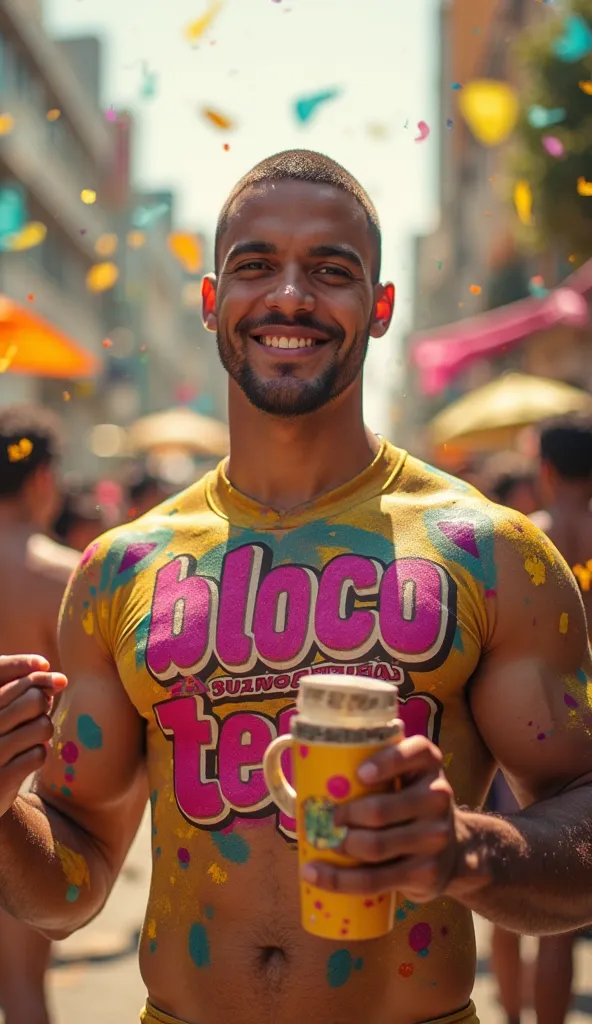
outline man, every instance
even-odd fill
[[[66,935],[100,911],[120,867],[140,815],[141,772],[148,767],[153,820],[153,878],[139,957],[149,996],[143,1021],[194,1024],[318,1021],[377,1024],[476,1020],[470,997],[476,970],[472,910],[519,932],[554,933],[592,920],[592,756],[588,642],[580,597],[567,568],[550,543],[527,521],[373,436],[362,421],[362,368],[369,340],[388,331],[394,304],[394,286],[380,283],[380,229],[370,198],[346,170],[320,154],[297,150],[268,158],[238,183],[221,212],[216,239],[217,276],[203,282],[204,316],[229,375],[230,460],[134,524],[113,530],[85,552],[62,607],[60,635],[61,662],[68,679],[50,750],[48,716],[28,713],[23,701],[41,686],[49,693],[66,681],[29,656],[0,660],[0,695],[26,724],[0,739],[0,899],[13,913],[50,935]],[[343,848],[361,867],[308,866],[305,878],[322,910],[327,890],[357,890],[371,902],[392,887],[401,894],[394,931],[382,940],[360,943],[332,942],[307,936],[300,924],[294,823],[270,803],[260,765],[271,738],[288,730],[300,676],[311,668],[397,681],[408,738],[374,758],[360,774],[366,781],[394,783],[387,793],[345,804],[334,816],[347,830]],[[504,768],[527,810],[507,820],[478,812],[498,763]],[[16,797],[22,775],[38,766],[35,797]]]
[[[511,451],[502,451],[490,456],[485,462],[482,468],[483,482],[482,491],[494,501],[529,516],[538,510],[539,506],[536,468],[531,460],[517,452]]]
[[[87,487],[82,490],[71,489],[65,494],[60,512],[53,525],[53,532],[59,541],[71,548],[82,553],[91,542],[111,524],[106,523],[102,509],[97,504],[97,498],[92,487]]]
[[[56,465],[60,444],[59,424],[47,410],[31,406],[11,406],[0,410],[0,564],[2,568],[2,586],[0,590],[0,650],[11,653],[30,646],[46,655],[55,668],[59,663],[56,639],[56,624],[65,586],[79,559],[75,552],[50,540],[44,533],[51,523],[59,502]],[[48,1018],[44,988],[44,979],[50,951],[49,940],[0,911],[0,1005],[4,1010],[8,1024],[47,1024]]]

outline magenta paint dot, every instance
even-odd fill
[[[537,740],[542,740],[546,739],[546,737],[545,733],[539,733],[537,736]]]
[[[573,709],[578,707],[578,703],[570,694],[566,693],[564,696],[564,702],[568,707]]]
[[[300,745],[299,747],[299,751],[300,757],[304,759],[308,757],[309,751],[309,747],[306,745]]]
[[[69,764],[75,764],[79,756],[79,750],[75,743],[69,741],[63,746],[61,754],[62,760]]]
[[[185,848],[180,848],[177,852],[178,860],[183,864],[189,864],[190,860],[190,852]]]
[[[542,140],[543,146],[547,153],[553,157],[559,158],[565,153],[565,148],[562,142],[557,137],[549,136],[545,136]]]
[[[314,904],[315,909],[320,910],[324,909],[323,908],[323,904],[321,901],[317,900]]]
[[[349,795],[351,788],[351,783],[344,775],[334,775],[326,782],[326,788],[329,794],[335,799],[344,799]]]
[[[421,922],[414,925],[409,932],[408,941],[409,945],[413,951],[419,953],[428,948],[432,940],[432,927],[426,922]]]

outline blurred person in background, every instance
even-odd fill
[[[536,467],[531,459],[515,451],[502,451],[490,456],[483,464],[481,472],[482,476],[481,488],[491,500],[520,512],[525,515],[530,516],[540,508],[540,501]]]
[[[138,518],[158,505],[171,496],[174,489],[167,486],[163,480],[144,467],[139,467],[132,475],[128,483],[128,500],[127,519],[134,519]]]
[[[78,552],[82,552],[96,537],[107,529],[105,517],[101,508],[96,501],[96,496],[92,488],[86,488],[80,491],[71,490],[67,492],[60,512],[53,526],[53,533],[59,542]]]
[[[56,470],[61,442],[59,422],[48,410],[32,406],[10,406],[0,410],[0,561],[3,585],[0,589],[0,650],[4,653],[17,653],[22,650],[38,649],[55,668],[59,664],[56,633],[59,609],[66,584],[78,561],[77,552],[50,539],[46,534],[59,506],[60,494]],[[45,977],[50,951],[50,940],[0,911],[0,1006],[4,1009],[6,1024],[48,1024],[49,1019],[45,991]],[[41,691],[31,691],[39,696]]]

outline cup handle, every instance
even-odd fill
[[[265,780],[270,794],[273,800],[280,809],[291,818],[296,819],[296,806],[297,794],[286,778],[281,765],[281,758],[286,749],[290,748],[293,742],[291,734],[276,738],[267,748],[263,758],[263,767]]]

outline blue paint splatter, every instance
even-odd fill
[[[67,901],[71,903],[76,901],[80,894],[80,888],[74,885],[69,885],[66,893],[66,897]]]
[[[135,662],[136,668],[140,668],[144,665],[147,645],[151,622],[151,612],[148,612],[140,622],[136,628],[135,633]]]
[[[61,792],[64,797],[68,798],[72,796],[72,792],[70,788],[66,786],[62,786],[61,788]]]
[[[212,920],[214,916],[214,908],[210,905],[206,905],[204,912],[206,917],[208,920]]]
[[[97,593],[97,588],[93,586],[89,587],[89,593],[91,597],[95,597]]]
[[[350,953],[347,949],[342,949],[334,952],[329,958],[327,964],[327,977],[328,983],[331,988],[339,988],[346,984],[350,977],[352,970],[360,970],[364,967],[364,962],[363,958],[359,958],[353,959]]]
[[[424,521],[430,541],[444,557],[460,565],[475,579],[483,584],[486,591],[495,590],[497,579],[497,569],[494,559],[494,544],[495,536],[493,518],[481,510],[469,506],[461,508],[452,508],[428,509],[424,514]],[[452,539],[456,530],[459,544]],[[470,548],[473,543],[475,547],[474,554]],[[447,536],[446,530],[451,531],[451,537]]]
[[[157,791],[156,789],[151,792],[150,797],[150,803],[153,809],[155,808],[158,798],[158,789]]]
[[[96,750],[101,749],[103,742],[102,728],[94,720],[89,714],[84,714],[79,716],[77,723],[77,737],[84,747],[90,750]]]
[[[587,674],[584,670],[580,668],[576,673],[576,677],[579,682],[585,685],[587,684],[588,680]]]
[[[235,832],[228,833],[214,832],[212,835],[212,839],[221,856],[232,863],[241,864],[247,863],[250,858],[251,853],[249,845],[244,838]]]
[[[209,966],[210,962],[210,953],[208,937],[205,927],[202,924],[196,923],[191,926],[189,934],[189,954],[194,964],[199,968],[203,968]]]
[[[151,940],[149,946],[149,950],[151,954],[155,954],[157,947],[157,941],[155,940]]]
[[[173,536],[173,529],[168,528],[150,531],[128,531],[119,536],[111,546],[103,561],[101,569],[100,591],[108,590],[112,593],[129,582],[149,565],[167,547]],[[140,556],[136,559],[129,556],[134,550]]]
[[[160,857],[162,854],[162,850],[160,846],[157,846],[155,850],[155,855],[156,857]]]

